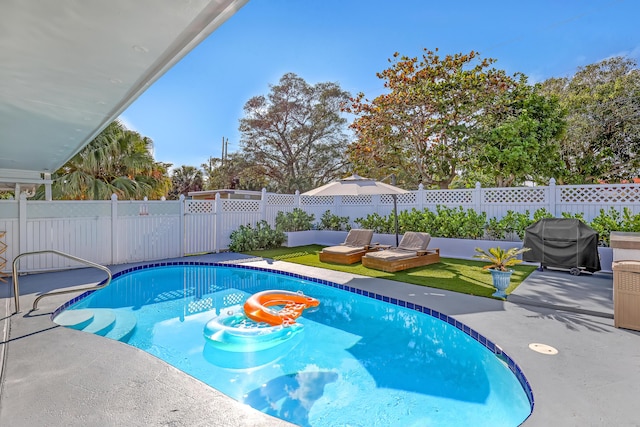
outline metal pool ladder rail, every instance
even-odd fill
[[[96,263],[56,250],[44,250],[40,251],[28,252],[19,255],[13,260],[12,268],[14,291],[15,313],[19,313],[19,282],[17,269],[20,258],[30,255],[36,255],[48,253],[52,253],[84,264],[93,267],[97,268],[106,272],[108,276],[107,280],[104,283],[83,288],[76,288],[68,290],[61,290],[45,293],[37,297],[34,301],[32,310],[36,310],[38,303],[42,298],[55,295],[80,292],[80,291],[97,290],[105,287],[109,285],[112,279],[111,271],[106,267]]]

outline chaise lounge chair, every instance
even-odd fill
[[[373,235],[373,230],[361,229],[351,229],[346,237],[345,242],[340,245],[323,248],[319,255],[320,262],[331,262],[343,264],[352,264],[360,261],[362,257],[369,249]]]
[[[431,235],[427,233],[411,232],[406,232],[404,235],[397,248],[369,252],[362,257],[362,265],[368,268],[380,270],[387,272],[394,272],[439,262],[440,258],[439,249],[428,250],[427,247],[431,239]]]

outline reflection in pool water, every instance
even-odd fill
[[[518,370],[504,354],[501,359],[478,342],[485,339],[459,324],[458,328],[427,314],[334,287],[267,272],[229,267],[188,265],[144,269],[117,276],[111,285],[76,303],[71,309],[110,309],[117,313],[125,310],[135,314],[136,324],[123,340],[160,358],[228,395],[259,410],[302,426],[424,426],[495,425],[518,426],[530,414],[532,405],[523,387],[507,364]],[[273,336],[259,332],[248,340],[240,334],[225,337],[219,326],[231,326],[243,321],[242,304],[249,296],[265,289],[300,291],[319,300],[319,307],[297,319],[298,328],[273,330]],[[244,351],[243,343],[252,342],[252,351]]]

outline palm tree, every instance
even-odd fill
[[[171,178],[172,184],[172,188],[169,194],[169,199],[177,199],[182,194],[186,196],[188,192],[195,191],[199,191],[203,189],[204,180],[202,171],[192,166],[186,166],[184,165],[179,168],[174,170]]]
[[[152,140],[128,129],[118,121],[114,121],[83,149],[78,153],[53,175],[52,194],[54,199],[81,199],[108,200],[114,193],[121,199],[137,198],[159,198],[167,194],[170,184],[167,172],[169,165],[155,162],[151,154]],[[43,198],[45,191],[41,187],[35,198]]]

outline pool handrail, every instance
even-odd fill
[[[19,295],[18,262],[23,256],[32,255],[36,255],[48,253],[52,253],[81,263],[105,271],[108,276],[107,280],[100,284],[87,287],[64,290],[51,291],[40,295],[34,300],[32,310],[36,310],[38,303],[42,298],[50,296],[78,292],[82,291],[97,290],[105,287],[109,285],[112,279],[112,273],[107,267],[57,250],[40,250],[42,251],[26,252],[19,255],[14,259],[12,266],[12,274],[14,293],[15,312],[14,314],[19,312]],[[60,269],[55,270],[59,271]]]

